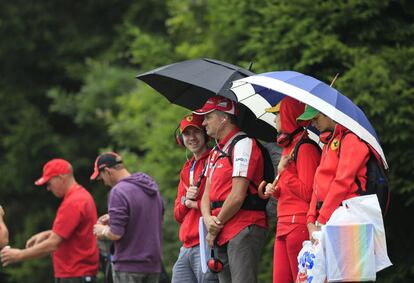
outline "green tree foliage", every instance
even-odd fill
[[[147,172],[157,180],[166,204],[164,227],[164,262],[169,273],[178,254],[178,226],[173,219],[172,211],[180,169],[186,158],[186,152],[175,145],[173,134],[180,119],[188,110],[173,105],[149,87],[135,79],[136,74],[173,62],[200,57],[216,58],[246,67],[251,61],[255,72],[289,69],[307,73],[329,83],[336,72],[341,74],[335,86],[363,109],[377,131],[389,162],[392,191],[391,211],[385,220],[390,254],[395,266],[378,274],[379,282],[411,282],[414,277],[411,240],[414,236],[414,228],[399,224],[403,215],[410,215],[414,208],[412,131],[414,127],[413,100],[413,60],[414,6],[412,1],[396,0],[309,1],[305,0],[214,0],[84,1],[80,2],[43,0],[34,2],[18,1],[0,1],[0,36],[3,40],[0,49],[0,150],[2,179],[1,199],[6,211],[6,220],[10,227],[12,246],[22,247],[29,236],[36,232],[50,228],[58,201],[44,190],[34,188],[33,182],[40,174],[43,163],[51,157],[60,156],[72,161],[78,181],[92,190],[100,213],[105,212],[107,191],[102,185],[88,182],[95,156],[103,150],[115,150],[123,154],[129,169]],[[0,274],[0,282],[49,282],[52,275],[50,259],[29,261],[3,270],[7,275]],[[273,257],[272,248],[275,228],[273,224],[260,267],[260,282],[271,282]]]

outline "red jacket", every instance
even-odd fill
[[[290,162],[280,176],[277,192],[275,196],[278,200],[277,211],[278,223],[292,224],[293,223],[306,224],[306,214],[308,210],[312,195],[312,188],[315,172],[320,160],[320,151],[313,144],[305,143],[299,147],[296,158],[296,162]],[[281,103],[280,108],[280,120],[282,133],[291,133],[301,126],[297,124],[296,118],[303,112],[304,106],[303,104],[291,98],[284,98]],[[290,144],[282,149],[282,157],[293,153],[295,145],[302,139],[308,136],[302,136],[303,131],[294,136]],[[296,227],[295,225],[278,225],[277,230],[277,235],[280,236],[288,233]]]
[[[174,208],[174,216],[176,221],[181,224],[179,232],[179,239],[183,242],[183,246],[188,248],[199,244],[199,234],[198,230],[199,224],[199,219],[201,216],[201,211],[198,209],[191,209],[181,204],[181,198],[186,195],[186,187],[189,187],[190,179],[190,170],[195,158],[193,157],[184,164],[180,174],[180,181],[178,186],[178,190]],[[194,170],[194,183],[196,183],[208,159],[209,153],[207,149],[200,159],[196,162]],[[200,206],[201,198],[204,192],[206,179],[204,176],[199,187],[199,193],[197,199],[198,208]]]
[[[328,144],[324,145],[320,164],[315,175],[311,205],[307,215],[307,222],[313,222],[317,219],[321,224],[325,224],[329,219],[331,215],[343,200],[358,196],[357,192],[358,187],[355,181],[356,176],[360,180],[362,188],[365,188],[366,180],[366,164],[369,158],[369,150],[366,144],[362,141],[354,134],[350,132],[343,137],[344,133],[349,131],[341,125],[337,124],[332,137]],[[316,206],[320,200],[324,203],[317,214]]]
[[[277,213],[278,217],[289,215],[299,214],[306,215],[312,195],[312,184],[313,186],[315,172],[319,164],[320,158],[320,152],[313,144],[305,143],[299,147],[296,162],[290,162],[281,175],[278,184],[278,202]],[[295,136],[291,145],[282,151],[282,156],[290,153],[294,148],[296,144],[300,139],[302,133],[300,133]]]

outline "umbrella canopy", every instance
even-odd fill
[[[232,81],[254,75],[252,72],[237,66],[218,60],[203,58],[184,61],[160,67],[151,71],[138,75],[137,78],[143,81],[153,88],[165,97],[172,103],[179,105],[191,110],[200,109],[209,98],[214,95],[220,95],[237,102],[237,97],[230,89]],[[238,123],[240,128],[248,134],[259,139],[266,141],[273,141],[277,133],[272,124],[270,125],[257,118],[248,108],[243,105],[239,105]]]
[[[207,99],[213,95],[220,95],[228,98],[234,101],[237,101],[234,93],[229,90],[231,86],[232,81],[253,75],[255,74],[243,68],[228,63],[212,59],[202,58],[200,59],[188,60],[160,67],[151,71],[138,75],[137,78],[143,81],[167,98],[171,102],[189,109],[194,110],[199,108],[204,104]]]
[[[256,75],[235,81],[231,89],[236,95],[239,102],[244,104],[254,112],[259,113],[260,109],[251,105],[264,105],[268,107],[272,106],[278,103],[283,97],[287,95],[311,106],[320,111],[338,123],[344,126],[372,146],[375,151],[379,154],[383,161],[385,166],[388,167],[385,156],[376,133],[372,126],[361,109],[348,98],[332,87],[321,81],[309,76],[293,71],[279,71]]]

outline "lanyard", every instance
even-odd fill
[[[198,188],[200,185],[207,169],[208,165],[208,160],[206,161],[202,170],[202,171],[198,177],[197,181],[194,185],[194,175],[196,160],[194,160],[190,169],[190,174],[189,179],[190,183],[189,181],[190,186],[195,186]]]
[[[197,160],[194,159],[194,160],[191,166],[189,176],[189,182],[190,186],[193,186],[194,184],[194,173],[195,167]]]

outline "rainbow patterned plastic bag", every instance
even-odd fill
[[[364,281],[375,281],[376,277],[376,273],[374,249],[374,228],[373,224],[353,224],[348,225],[326,225],[325,244],[327,277],[329,282]]]
[[[375,280],[375,273],[393,264],[388,257],[385,235],[385,231],[380,207],[376,195],[366,195],[353,198],[343,201],[341,206],[336,209],[323,229],[324,246],[326,255],[326,263],[327,277],[329,282],[350,281],[370,281]]]

